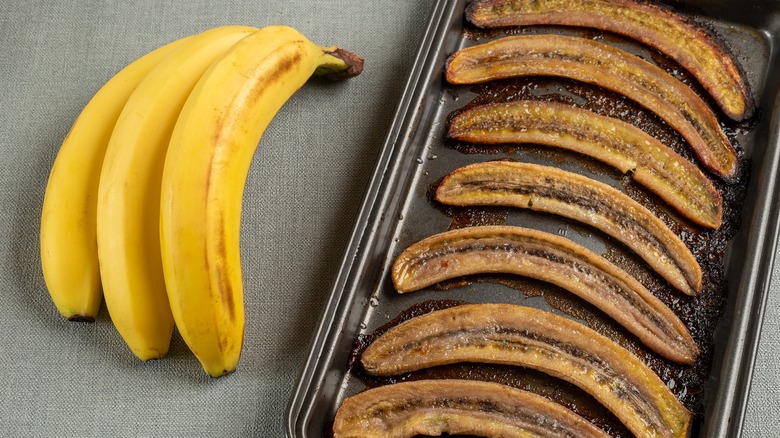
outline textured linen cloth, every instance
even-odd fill
[[[287,405],[302,368],[316,323],[331,287],[368,182],[434,3],[420,0],[369,1],[359,0],[225,1],[190,0],[164,1],[42,1],[0,1],[0,298],[0,436],[175,436],[284,437]],[[38,226],[47,176],[61,142],[75,118],[94,92],[118,70],[144,53],[175,39],[223,24],[291,25],[322,45],[336,44],[367,58],[363,75],[341,83],[309,83],[285,106],[265,134],[251,168],[245,193],[242,229],[242,256],[246,288],[247,322],[244,350],[237,373],[218,379],[208,378],[176,334],[168,358],[141,364],[126,348],[103,309],[95,324],[64,322],[48,297],[40,269]],[[780,405],[778,361],[780,354],[780,280],[775,269],[749,403],[746,436],[780,436]]]

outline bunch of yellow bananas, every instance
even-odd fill
[[[362,59],[338,48],[317,46],[291,27],[271,26],[260,29],[240,26],[223,26],[178,40],[147,54],[124,68],[98,91],[75,121],[57,156],[48,181],[41,218],[41,258],[44,277],[52,299],[63,317],[74,320],[94,320],[103,297],[114,325],[133,353],[143,361],[167,355],[174,324],[208,374],[215,377],[235,371],[241,351],[244,331],[244,303],[239,246],[239,232],[243,190],[251,160],[264,130],[281,107],[313,74],[338,79],[361,73]]]

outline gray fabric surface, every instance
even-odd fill
[[[309,341],[337,269],[367,184],[421,38],[432,3],[415,0],[372,2],[354,0],[232,1],[48,1],[0,2],[0,321],[0,436],[283,436],[287,404],[306,357]],[[182,341],[176,336],[169,359],[141,364],[123,344],[104,310],[95,324],[69,323],[58,316],[46,292],[39,265],[38,224],[47,176],[59,146],[72,121],[94,92],[122,66],[165,42],[218,25],[231,23],[259,26],[280,23],[296,27],[317,43],[339,45],[367,58],[366,70],[359,78],[338,84],[310,84],[300,91],[279,114],[265,135],[248,177],[242,234],[247,310],[246,341],[238,373],[217,380],[207,378]],[[780,436],[780,397],[778,393],[780,344],[780,287],[774,286],[769,300],[748,409],[747,436]],[[776,269],[771,282],[780,286],[780,269]]]

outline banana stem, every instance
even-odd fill
[[[321,65],[320,64],[312,75],[322,77],[329,80],[344,80],[359,75],[363,70],[364,59],[350,52],[337,47],[332,47],[324,51],[324,59]]]

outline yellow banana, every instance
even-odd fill
[[[118,119],[107,148],[99,182],[97,213],[97,240],[104,299],[114,325],[133,353],[143,361],[167,355],[174,323],[165,289],[160,251],[159,215],[161,179],[167,146],[179,113],[196,83],[210,65],[231,46],[257,28],[241,26],[223,26],[195,35],[160,62],[139,84],[128,100]]]
[[[272,26],[257,31],[236,44],[204,74],[186,103],[174,129],[166,158],[161,191],[161,246],[166,286],[176,325],[183,338],[208,374],[215,377],[232,372],[236,368],[242,348],[244,329],[243,289],[239,248],[239,232],[243,190],[254,152],[265,129],[279,109],[312,75],[323,74],[336,78],[353,76],[362,70],[362,59],[335,47],[321,48],[290,27]]]
[[[145,75],[162,59],[183,43],[185,38],[159,48],[138,59],[121,70],[98,91],[78,116],[61,146],[52,168],[47,185],[42,210],[40,229],[40,244],[42,271],[50,295],[58,311],[66,318],[73,320],[94,320],[98,313],[102,298],[102,293],[97,251],[95,220],[96,216],[98,184],[105,151],[114,126],[125,103],[132,92]]]

